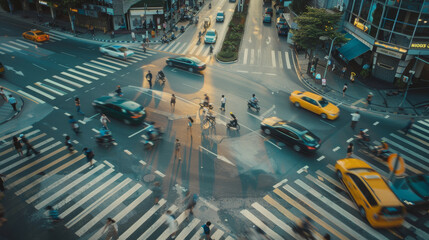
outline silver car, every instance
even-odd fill
[[[134,55],[134,52],[130,50],[123,46],[117,45],[104,45],[99,48],[99,49],[101,53],[117,58],[126,59]]]
[[[205,40],[204,38],[205,43],[207,43],[214,44],[216,41],[217,37],[217,33],[215,29],[212,29],[208,30],[205,36]]]

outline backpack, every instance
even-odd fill
[[[203,226],[202,224],[203,231],[204,229],[204,234],[210,234],[210,228],[205,224]]]

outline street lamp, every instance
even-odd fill
[[[329,39],[330,41],[331,39],[331,45],[330,47],[328,61],[329,61],[331,57],[331,53],[333,46],[335,40],[338,36],[332,39],[330,37],[324,36],[322,36],[318,38],[321,39],[319,40],[325,41]],[[323,78],[326,78],[327,71],[328,65],[327,63],[325,69],[324,73]]]

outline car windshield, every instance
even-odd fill
[[[322,98],[323,99],[319,100],[319,104],[323,107],[326,107],[329,103],[326,99]]]
[[[275,122],[274,126],[278,126],[281,125],[279,126],[284,125],[288,122],[284,121],[280,121],[276,123]]]
[[[308,132],[306,132],[306,133],[302,135],[302,136],[306,142],[316,142],[316,138],[315,137],[312,133]]]
[[[200,64],[202,62],[197,58],[193,57],[189,58],[197,64]]]
[[[206,35],[209,36],[215,36],[215,32],[213,31],[208,31]]]
[[[141,106],[138,104],[132,101],[127,101],[122,103],[123,108],[124,108],[131,111],[138,112],[142,110],[142,106]]]
[[[408,182],[410,186],[415,192],[424,197],[429,197],[429,175],[418,175],[418,176],[407,178]]]
[[[225,15],[221,12],[220,12],[216,15],[218,16],[222,16]]]
[[[129,50],[125,47],[121,47],[117,49],[120,50],[118,51],[125,52]]]
[[[45,33],[41,31],[37,32],[34,33],[37,35],[45,35]]]

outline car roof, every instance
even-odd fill
[[[378,198],[379,202],[382,202],[384,206],[393,206],[402,205],[402,204],[387,184],[379,173],[374,171],[375,172],[363,172],[355,174],[358,175],[363,181],[367,183],[367,185],[372,191],[374,195]]]
[[[210,29],[206,31],[208,32],[207,33],[211,32],[215,33],[217,31],[214,29]]]
[[[217,14],[221,13],[224,14],[224,11],[218,11]]]
[[[99,101],[103,101],[106,103],[110,103],[121,107],[127,110],[135,110],[140,107],[141,107],[141,105],[133,101],[123,98],[115,96],[104,96],[97,99]]]
[[[305,91],[306,92],[301,92],[301,94],[300,95],[309,97],[313,99],[318,101],[322,99],[323,97],[314,93],[309,92]]]

